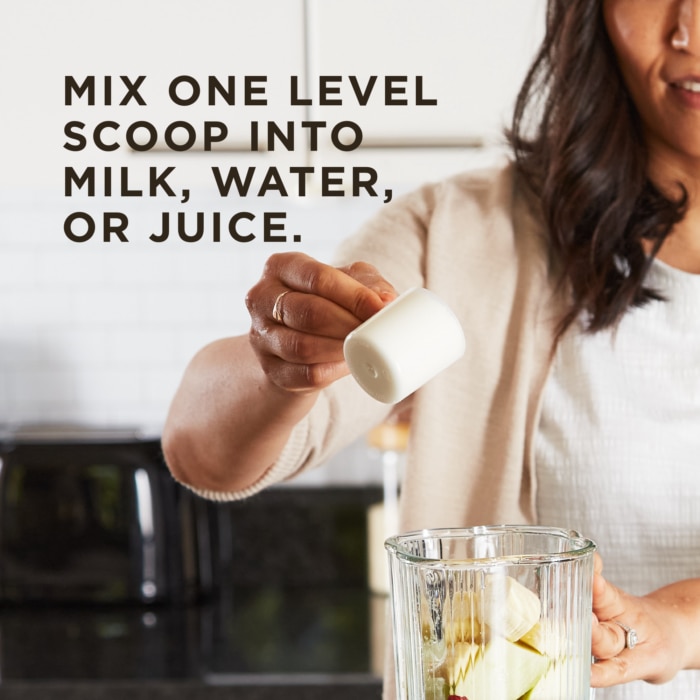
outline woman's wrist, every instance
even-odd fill
[[[644,597],[660,620],[659,626],[664,630],[664,635],[678,665],[678,670],[700,669],[700,579],[690,579],[673,583],[650,593]]]

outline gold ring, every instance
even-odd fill
[[[272,312],[272,318],[278,323],[284,325],[284,323],[281,312],[281,307],[280,303],[283,297],[292,290],[285,290],[276,297],[273,307]]]

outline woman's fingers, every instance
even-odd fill
[[[254,324],[264,324],[273,322],[316,335],[343,338],[355,327],[378,311],[396,295],[390,284],[384,280],[374,267],[365,263],[356,263],[341,270],[321,263],[299,252],[271,255],[266,264],[261,278],[250,290],[246,298],[246,303]]]
[[[594,573],[602,574],[603,568],[603,562],[602,558],[598,552],[594,552]]]
[[[385,279],[381,275],[377,269],[371,264],[363,262],[355,262],[350,265],[339,269],[373,291],[386,303],[396,298],[397,293],[393,286]]]
[[[357,263],[341,269],[331,267],[299,252],[271,255],[266,264],[261,278],[249,291],[245,301],[251,317],[250,340],[264,372],[275,385],[291,391],[308,391],[322,388],[348,373],[343,354],[343,341],[348,334],[397,295],[394,288],[368,263]]]
[[[591,687],[608,687],[619,684],[628,682],[632,680],[643,678],[644,668],[639,669],[635,667],[635,657],[627,650],[626,652],[608,659],[596,661],[593,665],[591,671]]]
[[[282,326],[272,331],[266,330],[261,334],[257,329],[250,332],[256,336],[258,346],[264,349],[266,353],[286,362],[298,364],[332,363],[343,362],[344,358],[342,339],[312,335]]]
[[[620,653],[625,647],[625,630],[612,620],[619,617],[624,617],[626,608],[625,603],[625,594],[607,581],[600,573],[595,573],[593,583],[593,607],[594,619],[592,633],[592,654],[599,659],[606,659],[614,657]]]
[[[600,621],[594,618],[592,633],[592,653],[596,660],[601,661],[603,660],[616,659],[626,650],[626,633],[624,629],[612,621]]]
[[[317,337],[321,335],[331,338],[342,339],[359,324],[358,318],[350,311],[334,302],[320,296],[288,289],[283,289],[272,302],[268,316],[269,320],[285,328],[312,334]]]
[[[629,596],[605,579],[601,573],[595,573],[593,583],[593,613],[600,619],[606,620],[617,617],[625,611],[626,600]]]
[[[602,560],[598,557],[594,563],[593,598],[592,654],[596,660],[591,671],[591,686],[596,687],[605,687],[638,678],[639,669],[634,668],[635,656],[630,653],[635,650],[626,649],[626,630],[614,621],[618,617],[626,621],[637,617],[631,610],[634,599],[607,581],[602,575]]]
[[[663,630],[669,625],[672,618],[669,612],[648,596],[640,597],[628,594],[604,579],[598,567],[594,575],[593,588],[593,604],[592,653],[596,661],[591,668],[591,686],[596,687],[607,687],[639,679],[654,683],[668,680],[674,676],[680,666],[680,656],[672,640]]]
[[[348,369],[345,362],[335,362],[306,364],[298,363],[290,363],[272,355],[260,355],[259,360],[269,380],[279,387],[287,391],[298,392],[310,392],[317,391],[331,384],[335,381],[348,374]]]
[[[294,253],[283,253],[271,256],[266,264],[264,275],[270,278],[276,278],[281,286],[279,292],[286,288],[325,300],[348,312],[361,323],[382,308],[395,292],[389,283],[385,281],[374,267],[366,263],[358,263],[339,269],[322,263],[306,255]]]

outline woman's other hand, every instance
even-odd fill
[[[319,390],[348,373],[343,354],[343,342],[346,335],[396,297],[396,291],[371,264],[358,262],[343,268],[334,268],[301,253],[283,253],[270,256],[260,279],[249,291],[245,301],[252,321],[249,337],[251,345],[266,376],[276,386],[291,392],[311,392]]]
[[[700,642],[698,638],[700,611],[700,580],[693,579],[672,584],[645,596],[630,595],[607,581],[602,574],[602,560],[597,556],[593,586],[593,606],[592,653],[596,660],[592,667],[591,682],[592,687],[606,687],[640,679],[652,683],[662,683],[671,680],[680,669],[698,668],[700,662]],[[619,623],[634,631],[637,641],[631,649],[627,645],[628,633]]]

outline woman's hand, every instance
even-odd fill
[[[248,293],[246,301],[253,322],[248,335],[221,339],[200,350],[190,363],[171,405],[162,438],[163,449],[169,466],[176,479],[199,489],[221,492],[238,492],[251,487],[275,464],[294,427],[312,409],[320,390],[348,372],[342,349],[345,336],[396,296],[395,289],[370,265],[361,262],[338,270],[302,254],[288,253],[270,256],[260,279]]]
[[[606,687],[636,680],[644,680],[651,683],[662,683],[671,680],[680,669],[698,668],[700,652],[697,632],[700,615],[700,580],[681,581],[642,597],[628,594],[608,582],[602,575],[602,561],[597,556],[593,587],[593,607],[592,652],[597,661],[592,665],[591,682],[592,687]],[[633,648],[626,648],[626,631],[614,621],[622,623],[636,632],[637,641]]]
[[[249,291],[246,302],[252,321],[249,338],[262,369],[273,384],[287,391],[300,392],[317,391],[348,373],[343,354],[343,342],[347,334],[396,297],[395,289],[370,264],[358,262],[344,268],[333,268],[301,253],[275,254],[268,259],[261,278]]]

